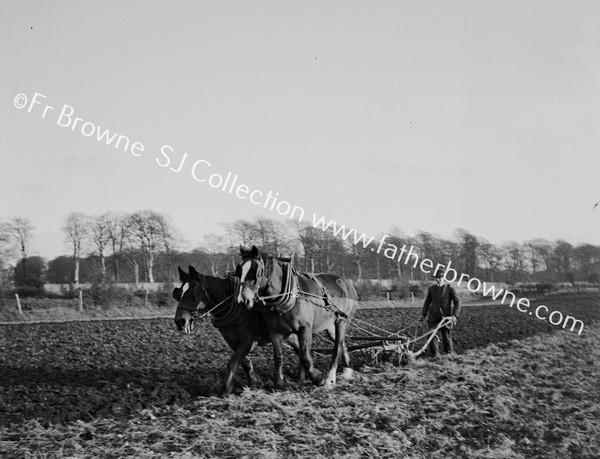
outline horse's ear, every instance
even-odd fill
[[[178,270],[179,276],[181,282],[185,282],[185,280],[188,276],[189,275],[178,266]]]
[[[253,245],[251,250],[250,255],[252,258],[257,258],[259,256],[259,252],[258,248],[254,245]]]
[[[190,266],[191,270],[190,271],[190,276],[193,280],[200,281],[201,281],[202,277],[202,274],[201,274],[194,268]]]

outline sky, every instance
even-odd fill
[[[592,210],[600,195],[600,4],[593,1],[514,1],[492,2],[456,1],[252,1],[12,2],[1,0],[0,31],[0,220],[26,215],[36,227],[31,251],[48,258],[70,253],[60,228],[70,211],[96,215],[109,211],[132,212],[148,208],[168,215],[192,247],[199,246],[207,233],[224,233],[221,224],[261,216],[285,220],[277,211],[252,204],[242,188],[239,196],[209,186],[210,174],[238,176],[236,184],[273,196],[305,211],[304,221],[311,222],[313,213],[370,235],[385,233],[394,225],[410,235],[421,229],[449,238],[454,228],[464,228],[494,243],[538,238],[600,245],[600,207]],[[96,137],[106,130],[129,138],[129,148],[116,147]]]

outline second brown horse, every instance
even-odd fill
[[[285,262],[263,253],[254,246],[250,250],[241,248],[242,261],[235,273],[240,279],[237,301],[244,304],[250,309],[257,305],[264,317],[274,350],[274,383],[276,387],[283,385],[283,373],[282,344],[285,337],[294,334],[298,335],[300,363],[314,384],[323,385],[329,389],[335,387],[338,362],[343,357],[344,371],[343,376],[348,379],[352,377],[348,352],[344,342],[347,325],[358,307],[358,296],[351,282],[333,274],[315,274],[297,273]],[[328,372],[325,377],[315,368],[311,353],[312,335],[325,330],[334,335],[334,346],[331,364]]]

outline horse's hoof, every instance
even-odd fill
[[[218,393],[219,393],[219,396],[224,397],[226,397],[230,395],[233,391],[233,387],[228,387],[224,385],[222,385]]]
[[[344,368],[344,369],[341,376],[344,380],[351,380],[354,376],[354,372],[352,368]]]
[[[335,388],[336,382],[335,380],[327,379],[325,382],[325,386],[324,386],[326,390],[332,390]]]
[[[323,377],[323,376],[321,372],[314,370],[316,371],[311,372],[310,374],[310,378],[313,383],[318,386],[321,386],[325,384],[325,379],[327,378]]]
[[[285,379],[280,379],[282,380],[275,380],[273,386],[274,390],[282,390],[286,389],[286,384]]]

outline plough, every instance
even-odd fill
[[[366,349],[372,349],[371,356],[375,363],[379,363],[386,352],[393,352],[398,355],[399,361],[401,365],[405,365],[414,362],[418,356],[425,352],[432,340],[437,338],[437,332],[442,328],[452,323],[452,317],[444,317],[441,322],[434,327],[417,337],[417,326],[415,323],[415,335],[411,338],[405,335],[398,333],[388,336],[348,336],[347,339],[354,341],[366,341],[365,343],[348,346],[348,352]],[[314,349],[314,352],[325,354],[331,354],[333,349]],[[426,339],[423,345],[416,350],[414,349],[417,342]]]

